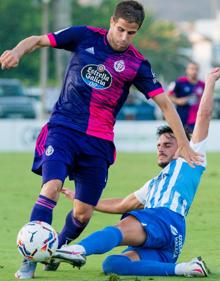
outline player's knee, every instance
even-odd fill
[[[125,264],[125,267],[127,267],[127,263],[131,260],[126,256],[120,255],[110,255],[104,260],[102,265],[103,271],[105,274],[109,274],[113,273],[115,274],[119,274],[123,275],[124,271],[123,269]]]
[[[52,200],[57,201],[59,196],[59,192],[62,187],[62,182],[59,180],[53,180],[46,182],[43,186],[41,191],[41,195],[43,195]]]
[[[84,211],[86,212],[82,213],[84,212],[75,211],[74,209],[74,218],[78,220],[78,221],[82,223],[86,223],[89,222],[90,219],[92,215],[92,213]]]

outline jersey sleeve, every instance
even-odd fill
[[[135,196],[140,203],[144,205],[146,204],[146,196],[149,190],[149,186],[150,182],[149,180],[145,185],[136,191],[134,193]]]
[[[49,33],[48,36],[51,46],[55,48],[64,49],[70,51],[74,51],[75,49],[78,45],[83,39],[86,35],[88,31],[88,28],[85,26],[72,26],[74,27],[69,27],[58,31],[53,33]]]
[[[203,161],[201,165],[201,166],[206,167],[207,165],[206,150],[207,138],[205,139],[204,140],[200,142],[195,144],[191,141],[190,142],[190,147],[196,152],[200,153],[203,157]]]
[[[136,76],[133,82],[134,86],[145,95],[147,99],[151,98],[164,92],[164,91],[161,85],[157,80],[155,75],[152,70],[150,63],[146,60],[144,60],[141,64],[138,71]]]

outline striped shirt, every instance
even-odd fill
[[[194,168],[190,167],[188,163],[184,159],[180,158],[171,161],[161,172],[158,176],[150,180],[141,188],[134,193],[137,199],[143,204],[145,208],[152,208],[165,207],[183,216],[186,216],[189,210],[192,203],[200,181],[201,177],[206,166],[206,155],[205,148],[206,140],[204,140],[197,144],[190,143],[191,147],[196,151],[204,155],[204,161],[201,166],[197,166]]]

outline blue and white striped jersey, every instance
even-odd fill
[[[200,181],[200,179],[206,166],[206,154],[205,149],[206,139],[201,142],[196,144],[190,143],[191,147],[197,152],[201,153],[204,157],[204,161],[201,166],[196,166],[195,168],[191,168],[187,162],[183,159],[179,158],[170,162],[161,172],[158,176],[150,180],[141,188],[134,193],[137,199],[143,204],[145,208],[152,208],[165,207],[183,216],[186,216],[192,203]]]

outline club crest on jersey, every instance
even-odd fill
[[[116,72],[121,72],[125,70],[125,64],[123,60],[118,60],[120,61],[116,61],[114,64],[114,68]]]
[[[54,153],[54,149],[53,146],[49,145],[46,150],[45,154],[47,155],[45,156],[49,156],[53,154]]]
[[[84,82],[91,87],[97,89],[101,90],[106,89],[110,87],[112,82],[112,77],[108,70],[106,70],[105,66],[101,64],[100,65],[90,64],[91,65],[86,65],[81,71],[81,76]]]

